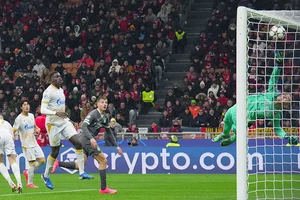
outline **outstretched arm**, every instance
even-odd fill
[[[269,81],[268,88],[268,92],[273,93],[277,93],[277,86],[279,78],[281,73],[281,69],[277,66],[279,65],[281,65],[279,64],[283,62],[283,56],[281,52],[276,51],[275,53],[275,57],[276,61],[275,66],[273,70]]]

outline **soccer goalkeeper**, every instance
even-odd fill
[[[280,94],[277,90],[277,85],[281,72],[280,68],[278,67],[278,63],[281,63],[283,60],[282,54],[278,52],[275,53],[276,60],[276,64],[273,70],[269,81],[268,88],[267,92],[265,93],[254,95],[249,95],[247,98],[247,116],[250,124],[255,122],[255,120],[260,119],[268,119],[273,121],[274,132],[281,138],[288,140],[289,144],[296,145],[298,144],[298,137],[294,136],[288,136],[286,132],[282,128],[280,125],[281,117],[282,113],[282,109],[290,109],[292,98],[290,94]],[[223,121],[224,123],[223,131],[224,132],[212,139],[213,142],[217,142],[222,141],[220,146],[226,146],[236,141],[236,111],[237,113],[236,105],[233,105],[226,113]],[[234,131],[234,135],[230,137],[230,130]]]

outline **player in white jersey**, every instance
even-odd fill
[[[13,127],[14,132],[18,131],[20,138],[23,152],[26,158],[29,163],[29,167],[28,169],[23,171],[23,173],[25,177],[27,185],[27,188],[37,188],[39,187],[34,184],[33,183],[34,171],[38,169],[41,165],[45,163],[45,157],[43,152],[41,148],[38,144],[35,137],[35,132],[38,133],[40,132],[40,129],[36,126],[34,116],[33,114],[29,113],[30,109],[30,105],[28,100],[25,100],[20,103],[22,112],[18,115],[18,116],[15,121]]]
[[[50,189],[54,188],[52,183],[50,179],[50,173],[54,163],[59,153],[60,145],[61,145],[60,138],[63,137],[67,139],[74,145],[76,154],[79,171],[79,179],[92,179],[93,177],[84,172],[84,157],[81,140],[79,140],[79,136],[76,130],[73,125],[67,117],[67,115],[65,112],[65,97],[64,92],[61,86],[63,84],[63,80],[61,76],[58,72],[52,72],[49,77],[51,84],[48,88],[44,91],[41,105],[41,113],[46,115],[46,126],[47,132],[49,136],[49,141],[51,148],[51,152],[47,159],[45,171],[42,178],[46,186]]]
[[[22,193],[22,185],[21,181],[19,165],[16,163],[16,159],[17,155],[15,150],[15,146],[13,138],[14,138],[12,126],[8,122],[4,120],[2,115],[0,115],[0,172],[7,181],[12,189],[13,192]],[[14,175],[17,181],[18,186],[16,186],[14,182],[11,179],[7,169],[5,165],[4,164],[4,153],[5,153],[7,157]]]

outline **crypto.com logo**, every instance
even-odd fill
[[[60,161],[65,162],[74,162],[76,159],[75,149],[74,148],[70,148],[60,154]],[[62,167],[62,169],[63,169],[67,172],[71,174],[73,174],[77,172],[79,170],[72,170],[65,168]]]

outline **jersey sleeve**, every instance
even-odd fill
[[[287,134],[286,133],[283,129],[280,124],[282,118],[281,117],[281,113],[279,112],[275,114],[274,117],[273,125],[275,134],[279,136],[280,138],[284,138]]]
[[[48,109],[48,105],[50,101],[51,97],[51,95],[49,91],[47,90],[45,90],[43,94],[43,96],[41,104],[41,113],[47,115],[52,115],[56,114],[56,112],[52,110]]]
[[[13,125],[13,130],[16,131],[19,129],[20,125],[20,119],[18,116],[15,120],[15,121]]]
[[[275,67],[272,72],[269,82],[268,87],[268,92],[273,93],[277,93],[277,84],[280,76],[281,70],[277,67],[279,66],[275,66]]]
[[[90,112],[86,117],[83,122],[82,124],[82,128],[83,134],[89,138],[90,139],[94,138],[93,137],[93,134],[89,131],[88,126],[94,122],[95,118],[96,117],[92,114],[95,112]]]

